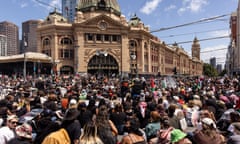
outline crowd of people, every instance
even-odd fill
[[[45,75],[35,78],[30,76],[26,78],[14,76],[2,76],[0,80],[0,144],[105,144],[214,144],[240,144],[240,102],[239,98],[240,94],[240,86],[238,77],[228,77],[228,76],[212,78],[206,77],[171,77],[167,76],[146,78],[142,77],[133,79],[113,77],[97,77],[85,74],[86,75]]]

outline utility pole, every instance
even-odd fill
[[[24,32],[24,41],[23,39],[24,47],[24,62],[23,73],[24,81],[26,81],[26,49],[27,47],[26,36]]]

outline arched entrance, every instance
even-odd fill
[[[108,54],[109,55],[94,55],[90,60],[88,64],[88,73],[98,76],[112,76],[113,74],[117,75],[119,71],[119,67],[117,62],[114,57]]]

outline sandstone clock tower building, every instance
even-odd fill
[[[38,46],[38,51],[52,57],[52,63],[55,71],[62,73],[85,73],[111,75],[111,74],[130,75],[138,76],[143,75],[155,75],[160,72],[161,74],[168,75],[172,75],[172,70],[175,66],[179,74],[201,75],[203,63],[200,59],[200,44],[198,49],[199,54],[194,54],[195,59],[193,60],[184,49],[174,45],[173,46],[167,45],[157,37],[151,34],[149,28],[144,25],[140,18],[135,15],[128,21],[126,19],[124,15],[122,15],[117,0],[79,0],[74,21],[75,22],[70,22],[59,13],[56,11],[50,13],[44,21],[39,24],[37,32]]]

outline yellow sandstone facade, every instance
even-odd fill
[[[99,2],[92,0],[80,0],[77,10],[74,22],[70,23],[59,13],[55,11],[49,14],[49,16],[39,24],[37,31],[37,44],[38,52],[46,54],[52,58],[53,67],[55,72],[68,73],[86,73],[110,75],[110,74],[133,75],[155,75],[159,74],[164,75],[173,75],[173,69],[176,68],[177,73],[191,75],[201,75],[203,70],[203,63],[200,59],[200,46],[197,39],[195,38],[192,45],[192,56],[189,56],[187,52],[183,49],[175,45],[170,46],[161,41],[155,36],[151,34],[149,28],[145,26],[143,22],[135,15],[128,22],[126,19],[121,13],[117,1],[113,0],[111,2],[102,0]]]

